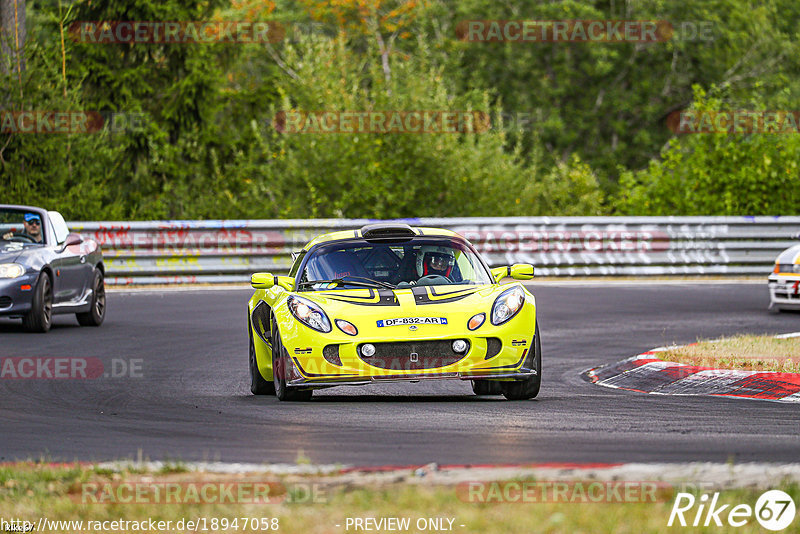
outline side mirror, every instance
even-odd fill
[[[500,267],[496,267],[491,269],[491,273],[496,283],[498,283],[509,274],[509,267],[505,266]]]
[[[251,277],[251,286],[256,289],[270,289],[276,285],[288,291],[292,291],[294,288],[294,278],[287,276],[276,276],[271,273],[261,272],[263,273],[254,273]]]
[[[251,286],[256,289],[270,289],[275,285],[276,281],[276,277],[270,273],[260,272],[262,273],[254,273],[251,277]]]
[[[491,269],[491,273],[494,278],[496,283],[499,283],[505,277],[509,276],[516,280],[529,280],[534,278],[534,266],[530,264],[515,264],[512,266],[504,266]]]
[[[80,234],[74,233],[69,233],[66,238],[63,246],[65,247],[76,245],[83,243],[83,239]]]
[[[295,288],[295,279],[290,276],[276,276],[277,285],[281,287],[287,291],[293,291]]]
[[[518,280],[529,280],[534,278],[534,266],[530,264],[514,264],[510,269],[510,274],[513,279]]]

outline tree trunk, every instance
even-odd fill
[[[22,52],[26,38],[26,7],[25,0],[0,0],[0,68],[5,72],[15,72],[20,73],[26,68]]]

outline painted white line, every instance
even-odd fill
[[[800,337],[800,332],[791,332],[793,333],[789,333],[777,335],[776,334],[775,338],[782,339],[786,339],[791,338]]]
[[[657,347],[649,350],[648,352],[662,352],[676,349],[681,347],[677,345],[670,345],[672,346],[667,346]]]
[[[800,392],[797,392],[793,394],[782,398],[781,401],[788,402],[800,403]]]

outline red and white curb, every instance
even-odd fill
[[[657,357],[658,353],[676,347],[660,347],[616,363],[588,370],[584,374],[593,383],[606,387],[659,395],[691,395],[720,396],[800,403],[800,373],[788,373],[765,371],[752,371],[717,369],[661,360]],[[781,338],[796,337],[800,336],[800,332],[775,336]]]

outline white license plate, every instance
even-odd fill
[[[448,324],[446,318],[442,317],[411,317],[409,318],[402,318],[379,320],[377,322],[377,327],[385,327],[403,325],[444,325]]]

